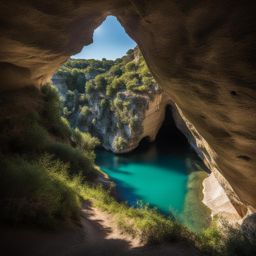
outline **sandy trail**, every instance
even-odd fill
[[[151,246],[139,246],[138,241],[134,241],[122,234],[114,227],[112,225],[111,219],[105,214],[93,208],[89,204],[85,204],[82,209],[82,225],[80,226],[64,227],[60,230],[52,232],[46,231],[41,231],[30,229],[19,228],[1,227],[0,232],[0,245],[1,255],[6,256],[81,256],[98,256],[143,255],[155,256],[162,255],[187,256],[199,255],[199,253],[193,248],[184,243],[175,243]]]

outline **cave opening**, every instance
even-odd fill
[[[165,110],[164,119],[153,143],[160,152],[164,152],[166,151],[170,153],[171,154],[179,154],[185,151],[189,148],[191,148],[192,152],[193,150],[190,146],[188,141],[184,134],[179,130],[174,119],[173,114],[173,109],[172,105],[168,104],[167,106],[166,104]],[[151,143],[149,136],[145,136],[140,142],[139,148],[145,149],[151,146],[152,141]]]
[[[115,182],[117,191],[117,198],[122,201],[127,201],[130,206],[136,207],[139,201],[156,208],[166,215],[174,215],[193,229],[199,229],[206,224],[194,220],[200,215],[205,215],[204,208],[196,196],[202,192],[202,179],[206,177],[201,162],[189,144],[185,136],[177,127],[173,115],[172,105],[163,103],[164,93],[152,76],[138,47],[128,50],[126,43],[123,50],[112,43],[112,38],[118,42],[128,40],[129,47],[136,45],[128,36],[116,18],[109,16],[94,32],[94,43],[83,48],[81,52],[73,57],[55,74],[63,80],[53,80],[63,96],[63,114],[69,121],[72,127],[77,128],[84,132],[88,132],[99,139],[102,147],[96,151],[96,162],[105,173]],[[191,173],[198,173],[191,184]]]
[[[111,60],[115,60],[124,56],[128,50],[132,49],[136,47],[136,42],[128,35],[123,27],[115,16],[109,15],[104,20],[94,31],[93,36],[93,41],[91,44],[84,46],[80,52],[70,57],[72,58],[79,59],[95,59],[100,60],[104,59]]]
[[[56,67],[84,44],[90,44],[93,29],[106,13],[114,12],[140,46],[155,76],[178,106],[189,129],[183,133],[198,146],[197,151],[209,165],[216,177],[220,177],[221,184],[242,217],[255,211],[254,147],[255,143],[253,111],[255,105],[252,85],[255,77],[252,71],[254,17],[252,4],[218,2],[214,4],[210,1],[203,3],[184,1],[93,1],[89,4],[85,1],[55,1],[51,4],[38,1],[27,1],[20,6],[18,0],[2,5],[1,72],[3,94],[0,99],[1,111],[1,191],[2,219],[14,224],[18,222],[47,224],[60,219],[75,220],[81,209],[79,189],[69,189],[73,176],[77,181],[81,172],[88,180],[94,177],[94,152],[83,152],[85,145],[76,141],[80,134],[69,127],[63,116],[70,120],[72,127],[81,129],[85,134],[89,132],[103,140],[102,146],[119,154],[136,147],[138,134],[143,132],[142,114],[136,110],[145,108],[145,83],[153,90],[147,74],[142,84],[137,74],[131,74],[135,65],[129,65],[129,78],[126,83],[120,82],[120,68],[110,71],[118,75],[116,80],[99,78],[85,86],[88,81],[106,72],[114,53],[106,49],[111,56],[90,57],[90,45],[85,48],[85,58],[101,60],[105,67],[92,64],[97,71],[95,77],[83,75],[79,66],[73,66],[70,74],[65,63],[61,71],[66,79],[56,79],[56,84],[62,95],[63,113],[60,119],[52,91],[42,88]],[[103,153],[107,165],[101,165],[116,183],[121,199],[136,207],[137,199],[146,202],[167,214],[171,212],[182,217],[191,215],[191,195],[188,191],[196,187],[189,182],[197,180],[190,169],[199,169],[192,155],[196,155],[183,136],[176,128],[169,106],[166,117],[154,143],[151,136],[144,134],[138,149],[128,154],[119,155],[108,152]],[[52,165],[62,163],[69,174],[50,171]],[[217,194],[219,188],[208,180],[204,187],[213,188],[210,200]],[[146,223],[142,228],[156,232],[152,235],[157,238],[163,225],[158,225],[157,232]],[[223,200],[219,199],[212,206],[212,216]],[[240,248],[228,244],[228,250],[239,252]],[[127,114],[128,106],[135,106],[132,114]],[[191,220],[201,219],[202,214],[198,212]],[[129,83],[129,94],[123,91]],[[78,61],[84,56],[71,56]],[[129,225],[124,227],[127,233],[131,230]],[[215,246],[210,245],[210,250],[215,252]],[[240,241],[235,240],[234,244],[240,246]],[[100,29],[96,29],[95,34],[101,34]],[[140,95],[134,101],[133,94]],[[178,126],[184,132],[182,122]],[[115,98],[112,93],[118,88]],[[233,217],[228,208],[227,215]],[[27,86],[34,87],[23,89],[18,89]],[[201,200],[201,194],[195,193]]]

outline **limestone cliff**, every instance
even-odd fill
[[[138,146],[142,139],[149,139],[149,141],[154,141],[159,130],[164,120],[165,116],[166,107],[169,103],[169,98],[164,93],[160,93],[155,95],[153,99],[148,101],[148,106],[141,118],[140,122],[142,123],[142,128],[140,134],[136,133],[134,134],[135,136],[130,137],[127,142],[127,144],[124,149],[120,151],[116,151],[116,153],[122,153],[129,152],[136,148]]]
[[[49,80],[58,67],[71,55],[80,51],[82,47],[92,42],[93,31],[103,20],[109,14],[116,15],[128,33],[138,44],[149,67],[158,83],[170,96],[172,100],[178,107],[189,124],[188,128],[195,129],[198,133],[192,132],[198,152],[209,162],[210,169],[222,174],[226,182],[233,192],[231,196],[235,201],[239,200],[239,211],[241,215],[246,214],[246,210],[256,208],[256,178],[255,171],[256,161],[255,157],[256,145],[255,129],[256,125],[256,93],[255,89],[256,79],[255,64],[256,54],[255,50],[256,32],[255,1],[229,0],[182,1],[166,0],[160,1],[122,0],[74,1],[68,0],[42,1],[12,0],[7,2],[2,0],[0,6],[1,27],[0,32],[0,70],[1,90],[9,90],[31,85],[38,86]]]
[[[78,128],[83,131],[89,132],[99,138],[103,147],[116,153],[123,153],[128,152],[136,148],[141,140],[146,137],[152,141],[154,140],[164,118],[165,112],[165,98],[163,101],[163,93],[152,76],[138,48],[128,50],[126,55],[121,58],[114,60],[95,60],[71,59],[64,64],[53,76],[52,81],[58,90],[63,102],[63,114],[69,121],[72,126]]]

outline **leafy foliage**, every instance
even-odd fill
[[[6,221],[18,223],[23,222],[27,222],[45,226],[54,224],[60,219],[68,219],[77,217],[79,212],[80,202],[79,197],[74,188],[69,188],[76,183],[76,179],[92,181],[97,177],[98,173],[94,165],[95,154],[94,153],[94,147],[98,144],[98,140],[87,134],[85,134],[71,128],[67,120],[60,116],[60,103],[56,89],[50,85],[41,87],[41,91],[33,88],[26,88],[12,94],[8,92],[1,94],[2,103],[1,108],[4,114],[0,118],[0,122],[3,128],[0,139],[1,145],[3,145],[0,150],[0,163],[1,167],[0,178],[0,204],[1,208],[0,221]],[[16,105],[13,109],[13,101]],[[81,174],[84,178],[79,178]],[[20,111],[17,116],[17,111]]]
[[[117,134],[119,139],[113,139],[111,147],[120,148],[122,143],[123,147],[129,136],[137,136],[143,131],[142,126],[142,121],[149,102],[160,90],[158,86],[150,73],[144,60],[138,48],[133,50],[129,50],[123,58],[112,61],[104,60],[100,61],[92,60],[75,60],[71,59],[61,67],[55,76],[61,76],[66,84],[68,85],[68,89],[64,96],[65,97],[63,109],[63,114],[70,122],[72,127],[77,127],[81,130],[89,132],[100,139],[106,146],[106,138],[115,138]],[[70,86],[66,75],[62,76],[63,70],[67,73],[74,74],[79,74],[73,71],[78,70],[83,73],[86,80],[84,86],[84,93],[80,89],[80,84]],[[72,83],[77,83],[75,79]]]

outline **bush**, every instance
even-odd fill
[[[126,147],[127,146],[127,142],[124,138],[120,136],[116,136],[114,140],[113,141],[112,146],[115,150],[120,151]]]
[[[95,78],[95,83],[96,87],[95,88],[99,91],[103,91],[105,88],[107,84],[107,82],[104,76],[102,75],[97,75]]]
[[[85,90],[86,94],[91,94],[95,88],[94,89],[94,84],[92,80],[90,80],[86,82],[85,86]]]
[[[224,249],[220,252],[228,256],[238,255],[241,256],[247,256],[256,255],[256,238],[254,237],[249,239],[240,229],[237,229],[233,227],[228,227],[227,231],[226,240],[224,245]]]
[[[79,118],[87,119],[90,114],[90,110],[88,106],[83,106],[80,111],[79,116]]]
[[[121,66],[112,66],[112,67],[109,72],[111,72],[109,73],[113,76],[117,76],[117,77],[121,76],[123,72],[121,68],[119,67]]]
[[[85,179],[92,180],[97,177],[97,173],[94,167],[94,160],[95,156],[93,152],[83,152],[79,149],[78,148],[74,148],[71,146],[67,144],[59,142],[56,142],[48,146],[47,151],[48,152],[53,155],[56,159],[59,159],[64,162],[70,164],[70,168],[71,174],[82,174]]]
[[[129,62],[125,65],[125,70],[129,72],[132,71],[136,71],[136,67],[137,69],[135,62],[133,61]]]
[[[128,90],[133,90],[137,88],[139,84],[139,80],[137,78],[133,78],[135,79],[129,80],[126,84],[127,91]]]
[[[40,114],[42,126],[46,127],[49,132],[57,137],[64,139],[68,139],[70,135],[70,130],[66,123],[65,123],[61,117],[61,107],[58,93],[56,89],[51,85],[44,85],[41,90],[43,95],[44,104],[43,106],[43,110]]]
[[[22,154],[26,153],[30,153],[36,154],[41,153],[45,150],[51,139],[50,138],[48,133],[46,129],[35,122],[32,123],[27,125],[25,129],[20,132],[19,136],[15,137],[12,138],[11,147],[12,151],[18,153]]]
[[[82,150],[86,152],[91,151],[92,151],[100,144],[99,140],[95,137],[94,138],[91,134],[84,132],[83,132],[76,128],[72,133],[72,141]]]
[[[69,177],[67,173],[68,166],[60,161],[54,160],[47,155],[41,157],[36,161],[28,161],[19,157],[8,157],[10,158],[1,157],[0,161],[2,169],[0,174],[1,214],[1,220],[12,222],[20,222],[33,223],[38,225],[49,226],[55,223],[57,218],[65,219],[72,218],[78,218],[78,216],[80,205],[80,201],[76,192],[71,186],[76,181]]]

